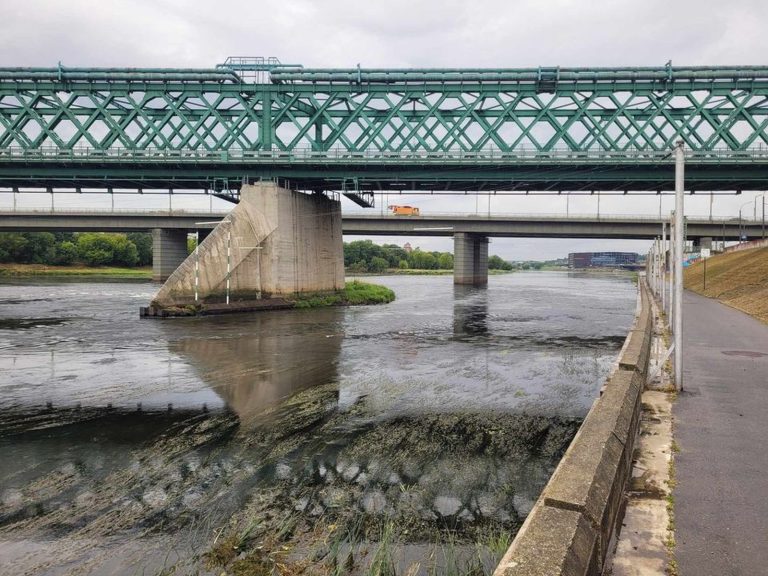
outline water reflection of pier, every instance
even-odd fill
[[[201,379],[223,399],[231,410],[244,422],[273,407],[297,392],[319,385],[337,382],[337,365],[342,343],[341,324],[344,312],[336,307],[322,310],[313,310],[311,314],[271,312],[239,317],[206,318],[205,337],[194,334],[194,322],[190,322],[190,336],[169,341],[170,350],[186,359],[198,373]],[[213,330],[216,337],[210,337]]]

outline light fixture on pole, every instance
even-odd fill
[[[755,220],[757,220],[757,199],[760,198],[762,199],[762,203],[761,234],[762,239],[764,240],[766,236],[765,233],[765,206],[766,202],[765,201],[766,193],[764,193],[755,197]]]
[[[742,215],[742,211],[744,207],[753,203],[753,201],[749,201],[739,206],[739,242],[746,239],[746,226],[743,221]]]

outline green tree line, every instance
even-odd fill
[[[453,269],[454,259],[453,254],[449,252],[423,251],[419,247],[408,252],[402,247],[392,244],[378,245],[369,240],[359,240],[344,244],[344,258],[345,268],[352,272],[382,272],[390,268],[433,270],[441,269],[448,270]],[[489,257],[489,269],[512,270],[513,265],[496,255]]]
[[[55,265],[69,265],[80,263],[89,266],[122,266],[126,267],[145,266],[152,263],[152,242],[151,235],[147,233],[74,233],[27,232],[23,233],[0,233],[0,263],[21,263]]]
[[[152,261],[152,239],[149,233],[75,233],[26,232],[22,233],[0,233],[0,263],[24,263],[54,265],[70,265],[78,263],[90,266],[120,266],[129,267],[150,265]],[[433,270],[449,270],[453,268],[453,254],[448,252],[424,251],[418,248],[410,251],[393,244],[377,245],[368,239],[344,243],[344,264],[350,272],[382,272],[390,268]],[[489,269],[512,270],[514,265],[493,254],[489,259]],[[194,249],[194,238],[187,243],[190,251]]]

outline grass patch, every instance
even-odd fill
[[[384,286],[354,280],[345,284],[344,297],[345,303],[351,305],[374,304],[379,304],[392,302],[395,298],[395,293],[390,289]]]
[[[768,248],[755,248],[734,252],[719,254],[706,260],[706,268],[704,261],[700,261],[686,268],[684,272],[685,287],[699,294],[716,299],[732,307],[742,311],[768,324]],[[706,290],[704,285],[706,271]]]
[[[85,277],[89,276],[106,277],[152,279],[152,269],[148,267],[133,268],[111,267],[60,266],[29,264],[0,264],[0,276],[24,277],[29,276],[50,276],[54,277],[71,276]]]
[[[676,539],[675,536],[676,529],[675,518],[675,496],[670,492],[666,497],[666,509],[668,514],[667,535],[664,544],[667,550],[667,563],[666,572],[668,576],[679,576],[679,568],[675,558]],[[671,446],[671,457],[668,464],[668,476],[667,483],[671,491],[674,490],[677,484],[676,478],[675,455],[680,452],[679,446],[673,438]]]
[[[344,290],[335,293],[313,294],[299,295],[294,300],[294,307],[301,309],[346,305],[359,305],[382,304],[392,302],[395,298],[395,293],[390,289],[380,285],[355,280],[346,283]]]

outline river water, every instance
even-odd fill
[[[636,293],[631,277],[546,271],[492,276],[487,289],[454,287],[449,276],[394,276],[365,279],[392,287],[398,300],[383,306],[284,311],[218,317],[139,320],[138,308],[149,300],[157,286],[150,283],[12,279],[0,283],[0,574],[243,574],[488,573],[534,503],[599,390],[632,322]]]

